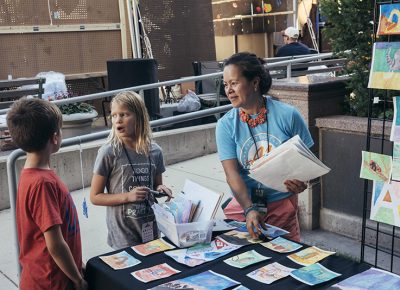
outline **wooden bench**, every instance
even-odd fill
[[[7,109],[12,105],[14,101],[22,97],[30,95],[40,98],[44,92],[43,85],[45,82],[45,78],[23,78],[25,79],[4,80],[0,80],[0,109]],[[0,150],[2,151],[14,149],[15,145],[13,144],[8,132],[6,124],[2,123],[0,125]],[[25,85],[35,85],[35,87],[29,88],[19,88]]]

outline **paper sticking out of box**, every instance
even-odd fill
[[[182,196],[186,199],[192,200],[194,202],[199,202],[195,213],[193,219],[194,222],[199,221],[208,221],[214,218],[217,212],[222,199],[224,194],[215,192],[192,181],[186,178],[182,192],[184,192]]]
[[[217,211],[223,195],[215,192],[192,181],[186,180],[183,192],[185,193],[176,198],[182,198],[193,201],[191,202],[197,206],[195,210],[190,215],[194,215],[193,222],[185,223],[176,223],[176,216],[169,210],[179,204],[185,204],[183,203],[176,203],[172,206],[168,206],[165,202],[165,206],[158,204],[153,204],[152,207],[154,211],[159,230],[172,242],[178,247],[188,247],[200,243],[209,243],[211,239],[214,222],[213,219]]]

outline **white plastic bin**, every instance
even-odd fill
[[[194,245],[198,243],[211,243],[212,231],[214,222],[213,220],[188,223],[180,224],[173,223],[167,219],[153,207],[158,227],[161,232],[165,234],[165,236],[179,248],[189,247]]]

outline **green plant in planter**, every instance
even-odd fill
[[[79,102],[81,103],[75,102],[77,103],[70,103],[66,104],[58,105],[62,113],[62,114],[69,115],[77,113],[90,113],[94,111],[94,107],[93,106],[89,104],[84,102]],[[63,94],[65,93],[58,93],[60,94],[55,94],[53,99],[50,96],[49,100],[59,100],[73,97],[71,93]]]
[[[94,109],[95,108],[91,105],[87,103],[81,102],[83,103],[72,103],[60,105],[59,107],[62,113],[62,114],[66,114],[68,115],[76,113],[89,113],[93,111]]]

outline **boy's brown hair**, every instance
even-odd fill
[[[23,98],[14,103],[7,114],[7,125],[9,129],[11,137],[14,143],[23,150],[27,152],[38,152],[45,148],[46,144],[54,134],[59,132],[62,125],[62,115],[60,109],[54,104],[45,100],[34,98],[29,99]]]

